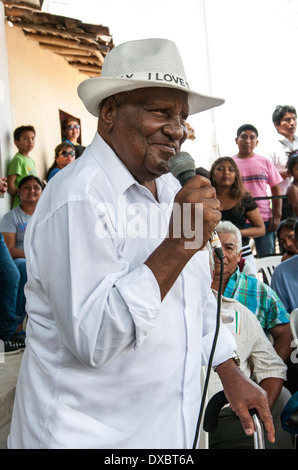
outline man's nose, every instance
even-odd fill
[[[181,124],[180,119],[176,118],[178,119],[173,118],[166,123],[163,128],[164,129],[164,133],[168,135],[174,140],[181,140],[184,136],[185,135],[186,137],[187,132],[184,126]]]

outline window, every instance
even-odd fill
[[[81,126],[81,122],[80,119],[64,111],[60,110],[59,111],[60,128],[61,132],[61,142],[63,138],[63,122],[67,119],[73,119],[77,121]],[[78,139],[78,143],[81,144],[82,140],[82,128]]]

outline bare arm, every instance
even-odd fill
[[[191,257],[198,251],[203,248],[210,238],[211,234],[221,217],[219,210],[219,202],[215,197],[215,191],[208,180],[199,176],[195,176],[183,186],[176,196],[174,204],[175,209],[178,209],[171,218],[169,229],[168,236],[154,252],[149,257],[145,263],[152,271],[159,285],[161,294],[161,299],[163,299]],[[185,237],[185,228],[183,225],[183,216],[188,212],[191,219],[191,226],[192,230],[197,229],[201,236],[199,240],[195,235],[191,238]],[[200,207],[194,205],[198,202],[203,208],[203,223],[197,228],[196,217],[200,211]],[[186,247],[190,241],[193,247]]]
[[[273,217],[270,218],[270,223],[268,229],[268,231],[274,232],[279,224],[281,219],[282,211],[282,198],[272,199],[273,213]],[[271,187],[272,196],[280,196],[281,194],[280,188],[279,184],[276,185]]]
[[[240,230],[242,236],[246,237],[250,237],[253,238],[263,236],[265,233],[265,225],[258,208],[255,209],[247,212],[246,215],[248,220],[250,221],[251,227]]]
[[[7,190],[7,178],[5,177],[0,177],[0,195],[4,195],[4,194]]]
[[[16,187],[15,183],[17,176],[16,174],[12,175],[8,175],[7,181],[8,185],[8,191],[11,196],[15,196],[17,190]]]
[[[283,383],[283,379],[279,378],[271,377],[263,380],[259,384],[267,393],[270,410],[272,410],[274,404],[279,396],[282,389]]]
[[[290,326],[290,322],[285,324],[281,324],[274,327],[270,330],[272,336],[274,341],[273,345],[278,355],[282,358],[285,363],[289,360],[291,352],[291,343],[293,339]]]
[[[217,371],[223,384],[225,395],[230,404],[231,409],[235,412],[241,421],[244,430],[247,435],[252,435],[254,431],[253,421],[248,410],[255,408],[264,424],[270,442],[274,442],[275,436],[273,421],[270,411],[266,391],[241,373],[239,368],[235,363],[233,359],[229,359],[217,367]]]
[[[12,258],[14,259],[19,258],[25,258],[25,254],[23,249],[16,248],[16,233],[7,232],[3,232],[2,234],[5,242]]]
[[[297,217],[298,215],[298,187],[292,184],[288,187],[287,194],[288,201],[295,216]]]

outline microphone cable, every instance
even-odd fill
[[[215,351],[219,332],[220,324],[221,302],[221,297],[223,278],[224,262],[223,264],[224,254],[216,230],[214,230],[210,240],[210,244],[212,249],[215,253],[221,264],[219,286],[217,304],[216,327],[213,342],[209,359],[201,402],[199,415],[197,423],[194,441],[193,445],[193,449],[196,449],[204,408],[212,365],[213,358]],[[169,159],[169,168],[174,177],[177,178],[182,186],[196,174],[196,169],[195,162],[189,153],[181,151]]]
[[[208,388],[210,375],[212,367],[212,363],[216,347],[220,327],[220,323],[221,317],[220,318],[221,310],[221,299],[223,278],[224,264],[223,260],[224,256],[223,255],[222,250],[214,249],[215,253],[220,261],[221,266],[220,271],[219,287],[218,291],[217,304],[216,325],[214,337],[210,355],[207,368],[205,381],[201,401],[200,410],[196,427],[196,430],[192,449],[196,449],[203,415],[205,402]]]

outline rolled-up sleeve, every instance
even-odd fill
[[[214,367],[224,362],[229,359],[237,348],[236,343],[232,335],[225,325],[221,322],[214,355],[212,365]],[[213,330],[203,337],[202,360],[202,365],[206,365],[208,363],[214,339],[215,330]]]

